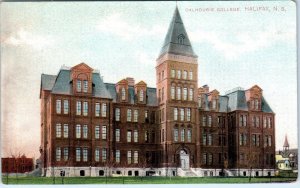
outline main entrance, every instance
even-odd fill
[[[180,160],[181,168],[184,169],[189,169],[190,165],[189,164],[189,157],[188,153],[184,150],[181,150],[180,153]]]

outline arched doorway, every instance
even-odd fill
[[[190,166],[189,161],[189,155],[186,151],[182,149],[181,151],[180,149],[180,167],[183,169],[189,169]]]

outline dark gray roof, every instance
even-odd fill
[[[42,74],[41,81],[41,89],[45,90],[49,90],[52,92],[50,93],[59,94],[66,94],[71,95],[72,93],[72,84],[70,76],[70,70],[61,69],[58,74],[57,76],[52,75],[48,75]],[[110,94],[107,90],[101,78],[99,73],[93,73],[92,77],[93,89],[93,96],[104,98],[112,98]]]
[[[247,103],[246,100],[245,91],[243,90],[236,90],[236,91],[229,93],[225,96],[227,96],[229,97],[228,104],[228,111],[243,110],[247,111],[248,109]]]
[[[183,55],[197,57],[192,48],[191,43],[188,36],[183,23],[179,12],[177,7],[176,7],[166,36],[164,42],[163,46],[160,52],[159,57],[165,54],[165,53],[169,53]],[[179,43],[179,39],[181,35],[183,39],[184,39],[182,44]]]
[[[262,98],[262,110],[263,112],[274,113],[273,110],[272,110],[267,102],[263,96]]]
[[[228,99],[230,99],[226,96],[219,96],[219,112],[227,112],[228,110]]]
[[[150,106],[157,106],[156,90],[155,88],[151,88],[147,87],[147,105]],[[113,102],[116,102],[117,100],[117,94],[115,86],[115,84],[109,83],[105,83],[106,87],[106,88],[110,94],[113,100]],[[135,93],[134,88],[133,86],[129,86],[128,89],[129,98],[129,102],[130,104],[134,104],[135,102]]]
[[[53,75],[42,74],[41,77],[41,88],[43,88],[45,90],[52,90],[54,84],[56,79],[56,77],[57,76]]]

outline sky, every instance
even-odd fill
[[[94,69],[98,69],[106,83],[115,83],[126,77],[133,77],[137,82],[141,80],[145,81],[149,87],[155,87],[155,71],[156,59],[164,41],[176,4],[175,2],[50,2],[24,3],[2,3],[0,13],[1,19],[1,133],[2,155],[7,156],[25,153],[29,157],[39,158],[40,134],[40,81],[42,73],[56,75],[62,65],[71,66],[84,62]],[[256,84],[263,88],[263,94],[276,115],[276,149],[282,149],[285,135],[287,134],[291,148],[297,148],[297,72],[296,49],[296,7],[293,1],[281,1],[277,2],[269,1],[223,2],[178,2],[178,8],[194,50],[198,57],[198,87],[207,84],[211,90],[216,89],[223,95],[229,90],[236,87],[247,89]]]

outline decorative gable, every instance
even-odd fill
[[[257,110],[259,111],[261,110],[262,98],[262,89],[257,85],[255,85],[253,86],[245,92],[246,96],[246,98],[249,109],[253,110]]]
[[[120,80],[116,85],[117,99],[117,101],[122,102],[128,102],[129,97],[128,86],[128,80],[124,79]]]
[[[73,93],[76,94],[92,94],[92,75],[93,69],[84,63],[81,63],[71,68],[71,78],[73,86]]]
[[[143,81],[141,81],[134,85],[135,91],[136,101],[137,103],[146,104],[146,94],[147,84]]]

